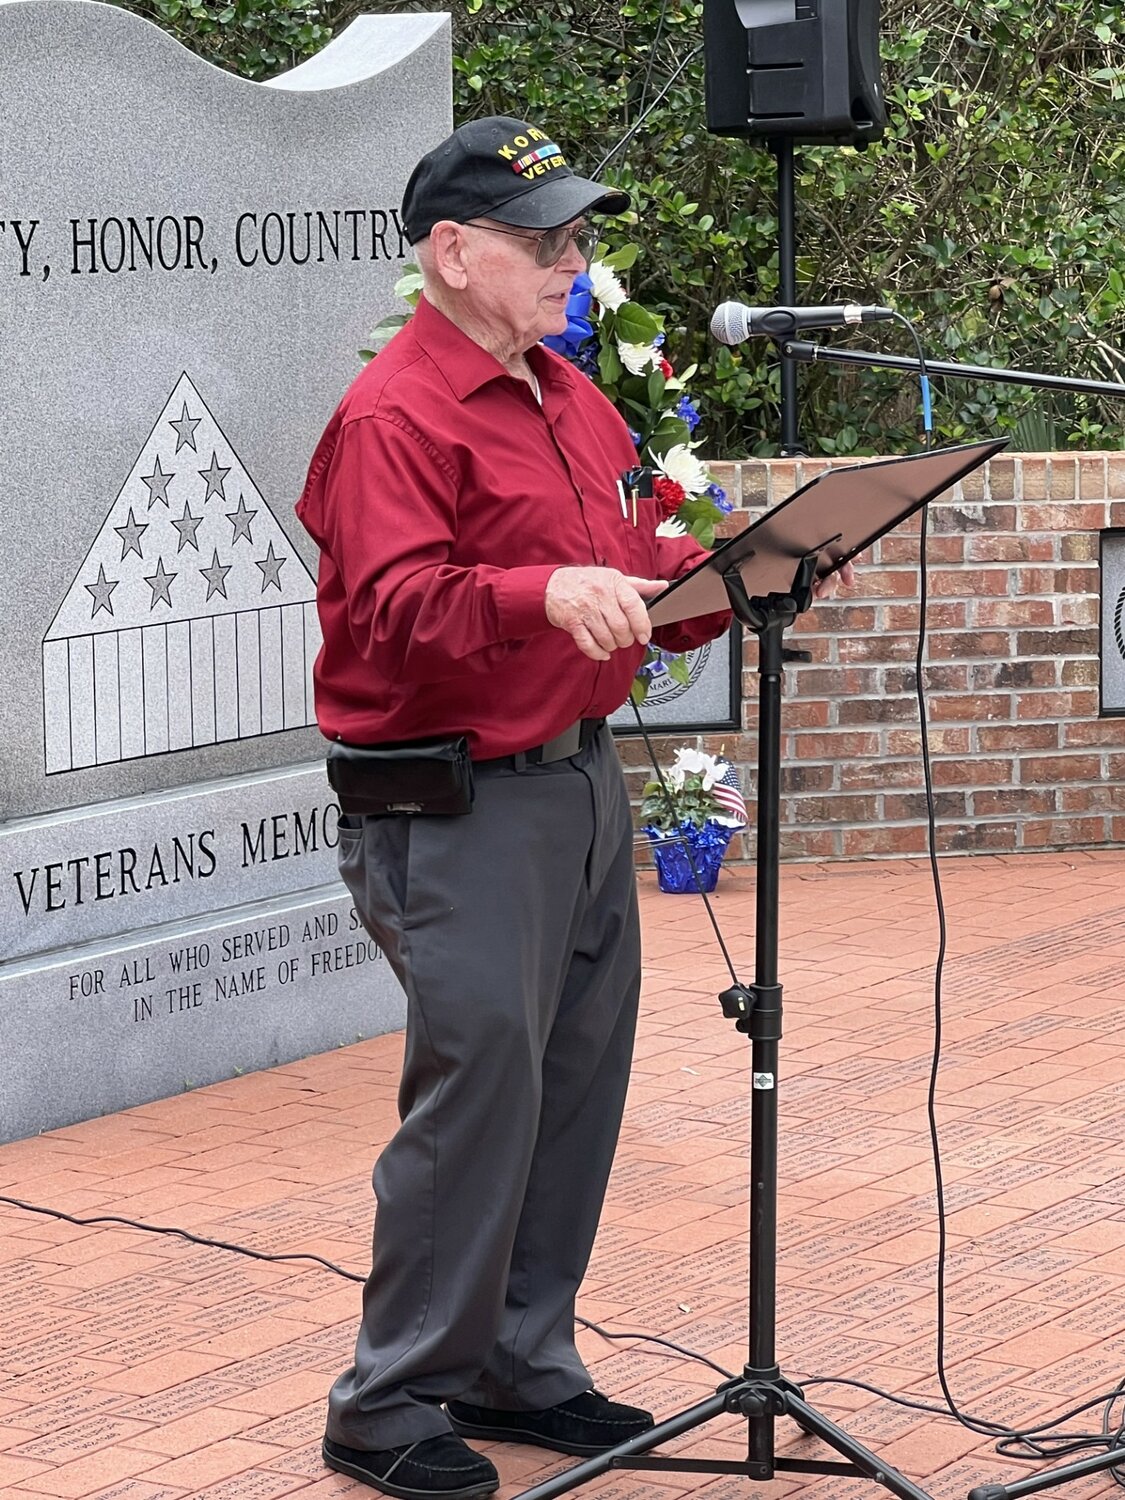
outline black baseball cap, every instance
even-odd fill
[[[489,217],[505,224],[542,230],[558,227],[587,212],[618,214],[628,209],[629,194],[574,175],[549,132],[521,120],[494,115],[465,123],[418,162],[406,186],[401,214],[411,244],[427,237],[436,222],[447,219],[462,223],[478,217]]]

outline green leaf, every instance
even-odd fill
[[[373,329],[373,334],[380,334],[385,335],[383,342],[406,325],[409,320],[409,316],[399,313],[392,313],[383,318]]]
[[[690,438],[690,431],[687,425],[682,419],[669,415],[663,415],[655,427],[650,442],[654,450],[662,455],[675,446],[688,442]]]
[[[623,390],[620,396],[621,403],[633,413],[644,418],[649,417],[649,407],[644,401],[625,395]]]
[[[423,288],[424,282],[421,272],[415,265],[409,265],[395,283],[394,288],[395,295],[409,302],[414,306]]]
[[[632,301],[627,301],[616,310],[614,329],[617,338],[632,344],[647,345],[652,343],[661,330],[660,324],[656,317]]]
[[[612,343],[607,342],[602,345],[598,358],[598,365],[603,387],[608,386],[615,387],[622,377],[624,369],[617,351]]]
[[[630,243],[610,254],[599,256],[602,263],[612,270],[618,273],[628,270],[635,264],[641,249],[636,243]]]
[[[690,669],[686,654],[677,654],[665,653],[664,659],[670,675],[677,683],[687,686],[690,682]]]

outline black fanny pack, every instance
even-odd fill
[[[471,811],[473,799],[472,766],[465,737],[447,740],[421,741],[402,745],[356,746],[334,741],[327,757],[327,775],[343,814],[359,816],[407,814],[442,815],[465,815]]]

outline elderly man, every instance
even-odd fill
[[[617,480],[637,459],[625,422],[589,380],[539,342],[565,328],[568,294],[597,242],[587,215],[623,212],[628,196],[574,175],[548,133],[513,118],[471,121],[421,160],[407,185],[402,216],[426,283],[416,314],[350,388],[317,447],[297,513],[322,550],[317,601],[325,639],[314,676],[319,727],[333,741],[421,753],[434,742],[467,738],[475,795],[468,815],[448,815],[403,792],[383,816],[341,818],[340,866],[358,912],[404,986],[409,1006],[398,1131],[376,1164],[377,1227],[354,1360],[331,1390],[324,1456],[328,1466],[405,1500],[468,1500],[497,1488],[497,1470],[463,1436],[533,1443],[569,1454],[595,1454],[650,1427],[651,1415],[597,1393],[574,1345],[574,1303],[594,1239],[626,1093],[640,977],[631,816],[620,766],[604,717],[624,703],[650,631],[644,602],[704,555],[691,539],[657,538],[654,501],[622,506]],[[730,617],[718,614],[657,632],[662,645],[681,651],[722,633]]]

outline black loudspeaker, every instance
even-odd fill
[[[790,138],[797,144],[865,145],[882,137],[886,124],[879,56],[880,0],[704,0],[704,28],[707,129],[712,133],[765,139]]]

